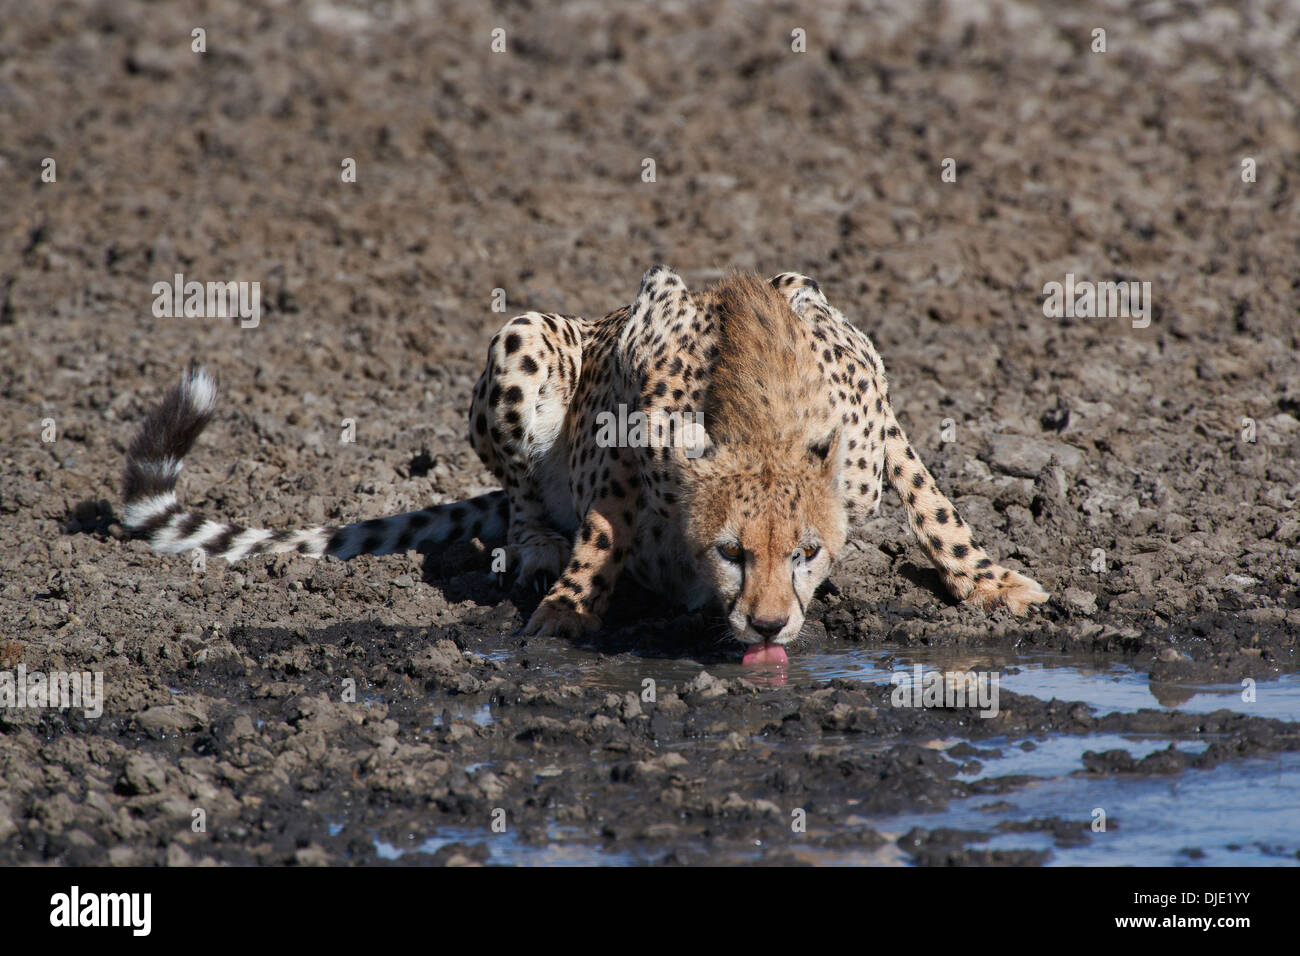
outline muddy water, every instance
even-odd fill
[[[1048,865],[1123,865],[1296,866],[1300,835],[1300,754],[1291,753],[1268,759],[1254,759],[1175,777],[1087,777],[1067,755],[1076,748],[1101,749],[1123,747],[1136,755],[1162,749],[1174,742],[1162,739],[1101,741],[1085,738],[1045,747],[1027,756],[1017,753],[1007,765],[984,768],[993,772],[1011,768],[1037,779],[997,801],[984,797],[961,799],[939,814],[909,814],[870,820],[883,835],[905,834],[914,827],[967,829],[985,836],[978,844],[989,848],[1051,850]],[[1045,833],[1007,832],[1023,821],[1064,815],[1088,817],[1097,808],[1106,809],[1107,831],[1095,832],[1087,843],[1070,844]],[[1178,742],[1173,745],[1185,750],[1199,749],[1195,743]]]
[[[982,648],[965,652],[948,649],[909,649],[905,652],[853,645],[817,649],[807,654],[792,654],[784,675],[790,683],[844,679],[887,685],[899,670],[910,672],[917,663],[925,670],[998,672],[1000,688],[1049,700],[1082,701],[1100,713],[1129,713],[1146,708],[1206,714],[1220,709],[1290,721],[1300,719],[1300,674],[1283,674],[1274,679],[1253,681],[1254,700],[1244,700],[1242,684],[1153,683],[1147,674],[1104,657]],[[645,679],[674,682],[690,680],[704,667],[717,677],[780,680],[772,672],[750,671],[735,663],[704,663],[691,659],[644,659],[634,655],[598,660],[581,651],[561,655],[560,668],[583,683],[617,692],[640,691]]]
[[[861,817],[857,825],[876,830],[891,842],[873,850],[804,847],[794,857],[807,862],[836,865],[902,865],[909,859],[897,844],[911,831],[964,830],[964,843],[992,850],[1042,852],[1050,865],[1294,865],[1300,855],[1300,753],[1287,753],[1226,764],[1194,774],[1104,777],[1085,770],[1084,754],[1124,750],[1136,760],[1171,748],[1186,754],[1202,754],[1210,742],[1204,737],[1130,733],[1086,733],[968,739],[958,734],[926,743],[962,762],[956,779],[973,784],[1015,777],[1009,793],[960,798],[938,812]],[[1097,715],[1151,710],[1206,714],[1221,710],[1291,721],[1300,716],[1300,675],[1288,674],[1255,683],[1253,700],[1239,684],[1198,685],[1153,683],[1146,674],[1104,657],[986,649],[962,652],[949,649],[893,650],[852,645],[822,648],[795,656],[780,674],[746,669],[737,664],[711,662],[708,671],[720,678],[743,678],[774,686],[839,679],[886,686],[897,672],[971,670],[998,672],[1000,688],[1043,700],[1082,701]],[[581,685],[622,693],[641,693],[647,680],[673,683],[689,681],[701,672],[699,660],[643,658],[633,653],[604,658],[577,649],[557,652],[556,669]],[[633,865],[650,860],[634,846],[580,846],[564,842],[565,833],[555,830],[553,844],[528,845],[509,839],[491,841],[490,863],[562,865]],[[475,834],[448,827],[410,846],[396,846],[376,836],[375,849],[384,860],[431,854]],[[1068,833],[1027,829],[1027,821],[1065,819],[1087,822],[1092,838],[1081,840]],[[750,848],[731,848],[731,862],[762,860],[762,842]],[[857,750],[882,751],[893,741],[856,738]],[[778,751],[797,751],[799,744],[760,741]]]

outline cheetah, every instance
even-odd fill
[[[593,321],[570,315],[530,312],[509,320],[490,341],[485,369],[474,388],[469,418],[469,442],[502,489],[469,500],[342,526],[275,532],[209,520],[182,508],[174,491],[183,458],[214,414],[216,391],[212,378],[193,365],[144,423],[127,453],[123,524],[161,552],[201,551],[233,561],[250,555],[287,552],[338,558],[418,550],[475,538],[490,546],[503,545],[516,578],[547,592],[522,629],[525,635],[583,635],[599,628],[617,581],[625,574],[687,610],[714,609],[724,618],[749,663],[784,663],[786,645],[800,634],[809,602],[840,556],[852,527],[877,511],[885,481],[897,491],[919,546],[953,596],[988,610],[1000,605],[1019,615],[1049,596],[1035,580],[1000,565],[974,541],[969,528],[920,459],[895,418],[881,358],[867,336],[830,305],[814,279],[788,272],[766,281],[753,273],[735,273],[693,294],[674,271],[660,264],[645,272],[632,304]],[[631,412],[668,427],[609,441],[609,416]]]

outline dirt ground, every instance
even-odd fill
[[[401,862],[488,862],[502,815],[518,861],[544,846],[640,862],[867,860],[931,863],[1043,863],[1049,854],[982,849],[940,829],[889,840],[862,819],[1016,786],[1016,780],[956,780],[969,755],[934,740],[1135,730],[1206,737],[1204,754],[1095,755],[1088,773],[1189,773],[1246,756],[1300,749],[1300,723],[1237,714],[1115,713],[1006,693],[1000,718],[890,707],[889,689],[843,680],[767,686],[745,678],[705,624],[630,593],[608,631],[586,644],[512,637],[537,597],[497,587],[481,548],[340,562],[289,558],[199,568],[126,539],[116,521],[119,472],[133,429],[191,357],[214,369],[224,386],[220,414],[186,464],[182,499],[210,513],[274,528],[381,516],[492,489],[464,436],[469,395],[496,327],[528,308],[600,315],[629,301],[646,266],[665,261],[695,285],[736,267],[807,273],[878,344],[901,420],[939,481],[992,552],[1041,581],[1054,599],[1029,619],[983,614],[946,600],[889,498],[814,609],[799,653],[838,645],[995,647],[1088,653],[1139,668],[1161,683],[1266,681],[1296,671],[1300,617],[1300,121],[1300,13],[1294,3],[998,3],[551,5],[302,2],[171,4],[116,1],[3,5],[0,53],[0,666],[104,673],[105,713],[0,708],[0,864],[377,863],[437,832],[442,846]],[[180,272],[189,280],[261,282],[262,321],[155,317],[153,284]],[[1077,278],[1150,282],[1153,310],[1147,329],[1122,318],[1047,318],[1043,286]],[[627,668],[628,691],[581,680],[582,660]],[[1033,825],[1065,841],[1088,839],[1086,817],[1068,813]],[[807,811],[807,832],[792,832],[791,807]],[[653,703],[636,690],[662,673]]]

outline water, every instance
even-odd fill
[[[493,720],[490,704],[474,702],[456,698],[450,698],[445,702],[443,709],[453,721],[470,722],[482,727],[489,726]],[[429,733],[434,728],[442,727],[444,723],[444,716],[440,713],[431,720],[432,727],[423,729],[422,733]]]
[[[790,682],[823,681],[837,678],[886,685],[897,670],[910,670],[914,664],[922,664],[925,670],[963,670],[998,671],[1000,688],[1046,700],[1082,701],[1099,713],[1133,713],[1144,708],[1206,714],[1222,708],[1254,716],[1300,721],[1300,673],[1254,682],[1254,701],[1244,701],[1242,684],[1211,685],[1152,683],[1146,674],[1108,659],[1043,652],[1022,653],[995,649],[885,649],[851,644],[825,648],[806,654],[792,653],[786,673]],[[579,683],[620,692],[640,692],[643,678],[652,678],[660,685],[689,681],[705,668],[716,677],[755,677],[738,663],[710,664],[707,668],[693,660],[630,657],[594,660],[580,652],[562,652],[561,661]]]
[[[1192,754],[1202,753],[1208,745],[1204,740],[1176,740],[1156,735],[1089,734],[1085,735],[1064,735],[1034,739],[1034,749],[1026,750],[1005,738],[994,738],[980,741],[976,746],[983,752],[998,751],[1002,756],[994,757],[979,755],[972,758],[981,764],[979,771],[958,773],[958,779],[966,781],[1020,775],[1050,778],[1064,776],[1082,769],[1082,756],[1086,751],[1101,752],[1118,749],[1127,750],[1137,761],[1156,751],[1167,749],[1172,743],[1178,750]]]
[[[513,832],[494,833],[466,828],[445,827],[417,842],[413,837],[408,846],[399,847],[378,837],[372,841],[380,858],[391,861],[401,859],[409,854],[431,856],[450,844],[483,845],[488,849],[488,865],[557,866],[631,865],[642,861],[627,852],[607,852],[597,845],[574,842],[554,842],[543,845],[524,844]],[[550,834],[551,840],[563,840],[565,834],[554,828]]]
[[[992,835],[987,842],[971,843],[972,848],[1051,850],[1048,866],[1101,865],[1138,866],[1187,865],[1222,866],[1300,866],[1300,753],[1285,753],[1272,758],[1250,759],[1168,777],[1141,775],[1047,777],[1012,794],[972,797],[951,803],[944,812],[870,819],[870,825],[883,835],[896,837],[916,826],[931,829],[946,827],[974,830]],[[1087,842],[1074,846],[1057,846],[1049,833],[997,832],[998,823],[1055,817],[1091,825],[1096,807],[1106,811],[1106,832],[1089,832]],[[1131,745],[1124,748],[1139,756]]]
[[[1236,761],[1168,776],[1143,774],[1098,776],[1083,772],[1082,753],[1124,749],[1137,759],[1170,746],[1193,755],[1206,749],[1206,739],[1176,739],[1160,735],[1098,734],[969,740],[978,754],[956,759],[964,768],[957,778],[966,782],[1010,776],[1031,778],[1029,783],[997,796],[984,795],[953,801],[942,812],[866,818],[856,826],[872,827],[891,841],[876,850],[807,846],[781,847],[782,855],[824,865],[900,865],[909,859],[892,841],[914,827],[969,830],[988,837],[968,844],[972,848],[1050,851],[1048,865],[1298,865],[1300,846],[1300,753]],[[1046,700],[1082,701],[1098,714],[1149,709],[1207,713],[1220,709],[1286,720],[1300,720],[1300,674],[1256,682],[1254,701],[1244,700],[1241,685],[1151,684],[1147,675],[1108,658],[988,649],[884,648],[842,643],[791,656],[786,675],[792,683],[840,678],[867,684],[889,684],[894,674],[920,664],[925,671],[970,670],[999,673],[1000,688]],[[490,864],[555,866],[630,865],[652,862],[666,847],[585,843],[567,828],[554,827],[545,844],[522,843],[515,833],[447,827],[397,845],[375,835],[372,840],[380,859],[428,858],[452,842],[486,846]],[[689,659],[622,655],[597,659],[588,650],[558,648],[547,665],[577,683],[621,693],[640,692],[647,677],[661,686],[688,681],[704,669],[719,677],[754,676],[737,663],[702,664]],[[998,825],[1044,818],[1062,819],[1086,828],[1086,839],[1058,844],[1050,832],[1009,832]],[[766,847],[710,846],[691,842],[683,847],[692,859],[734,863],[762,860]],[[488,727],[493,719],[489,705],[465,700],[447,705],[452,718]],[[1105,811],[1107,830],[1093,833],[1091,826],[1097,808]],[[893,743],[863,739],[856,744],[866,749]],[[330,835],[342,833],[343,821],[330,822]],[[955,736],[940,743],[947,750],[963,740]],[[488,765],[465,767],[470,774]]]
[[[1206,749],[1206,740],[1120,734],[1061,735],[1035,737],[1028,748],[1024,740],[997,738],[970,742],[980,754],[962,759],[961,781],[1025,775],[1033,780],[1009,793],[954,800],[943,812],[872,818],[863,823],[892,839],[882,851],[829,850],[811,846],[784,850],[812,863],[886,865],[907,862],[892,840],[914,827],[972,830],[989,838],[969,844],[972,848],[1050,850],[1049,865],[1300,865],[1300,753],[1248,759],[1168,776],[1134,775],[1093,776],[1083,772],[1082,753],[1123,748],[1137,759],[1170,746],[1193,755]],[[1153,684],[1146,674],[1108,658],[988,649],[909,649],[837,645],[791,656],[786,674],[791,683],[839,678],[870,684],[888,684],[899,669],[998,671],[1000,688],[1046,700],[1082,701],[1098,715],[1146,709],[1206,713],[1221,709],[1291,721],[1300,719],[1300,674],[1255,682],[1253,700],[1244,699],[1242,685]],[[718,677],[754,677],[737,663],[702,665],[697,661],[623,655],[601,659],[576,649],[559,653],[557,668],[582,685],[639,694],[647,677],[662,685],[689,681],[703,668]],[[491,863],[538,865],[628,865],[646,861],[633,850],[612,851],[590,844],[522,845],[509,834],[446,830],[405,849],[375,840],[380,855],[388,860],[407,853],[431,854],[452,841],[488,844]],[[1086,840],[1058,845],[1051,833],[998,830],[999,825],[1040,818],[1064,819],[1088,827]],[[762,846],[727,854],[732,862],[762,859]],[[1096,809],[1105,810],[1107,830],[1095,833],[1091,827]],[[961,741],[955,738],[942,742],[946,749]],[[709,853],[709,847],[695,846],[695,853]]]

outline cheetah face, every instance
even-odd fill
[[[687,532],[698,572],[724,614],[734,637],[744,645],[784,645],[798,636],[803,626],[806,609],[817,587],[826,579],[845,542],[847,517],[835,482],[834,454],[823,460],[815,454],[780,471],[767,467],[730,469],[724,461],[709,474],[698,476],[687,501]]]
[[[741,525],[728,523],[707,553],[707,574],[726,613],[728,623],[735,638],[745,644],[767,643],[783,645],[796,637],[802,629],[806,608],[818,586],[828,577],[835,555],[823,542],[824,536],[817,527],[786,521],[760,520]]]

